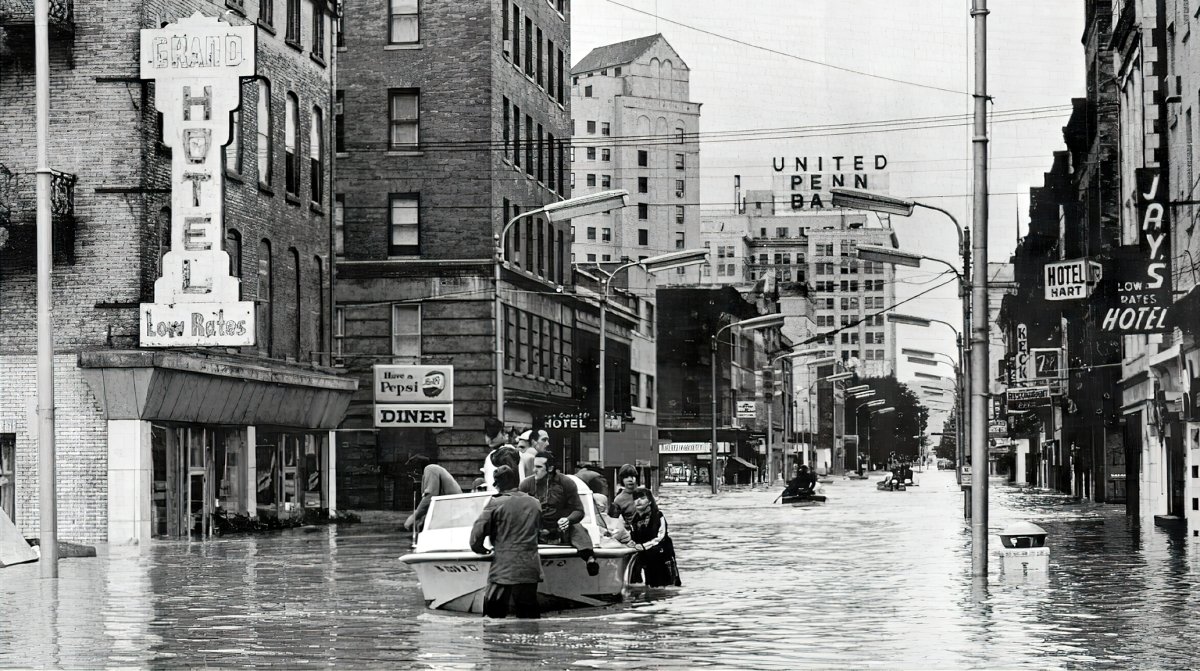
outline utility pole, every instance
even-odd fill
[[[988,327],[987,308],[988,194],[987,75],[986,0],[975,0],[971,14],[974,25],[975,48],[973,159],[974,167],[973,212],[973,235],[974,271],[972,277],[971,360],[971,504],[971,561],[972,578],[987,580],[988,571],[988,469],[987,421],[988,403]]]
[[[52,314],[52,292],[51,273],[53,261],[52,245],[51,178],[48,156],[49,102],[49,60],[48,27],[49,0],[34,0],[36,168],[37,362],[36,382],[37,386],[39,509],[40,576],[44,578],[58,578],[55,442],[55,413]]]

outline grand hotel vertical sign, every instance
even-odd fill
[[[223,199],[224,187],[223,146],[229,141],[231,112],[240,105],[240,78],[255,75],[255,35],[253,26],[237,27],[197,13],[163,28],[141,30],[141,78],[155,80],[156,109],[163,114],[163,142],[172,148],[170,248],[162,262],[162,276],[155,281],[154,302],[141,304],[140,344],[149,347],[192,346],[249,346],[255,343],[254,303],[240,300],[240,280],[229,273],[229,258],[224,249]]]

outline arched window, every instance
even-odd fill
[[[322,110],[318,107],[313,107],[310,128],[310,181],[311,201],[319,205],[322,201],[323,191],[324,168],[322,159],[324,150],[323,141],[323,121]]]
[[[257,123],[257,148],[258,180],[260,184],[269,186],[272,182],[272,125],[270,83],[264,79],[258,79]]]
[[[242,236],[237,230],[231,228],[226,231],[225,251],[229,258],[229,272],[232,277],[242,278]]]
[[[298,100],[295,94],[289,92],[286,97],[285,110],[285,185],[287,193],[294,195],[299,195],[299,174],[298,153],[299,139]]]
[[[157,243],[158,273],[158,277],[162,277],[165,269],[164,264],[165,255],[171,248],[171,208],[165,207],[160,210],[156,224],[158,238]]]
[[[259,352],[269,356],[273,355],[272,341],[273,331],[272,324],[273,304],[272,306],[273,290],[271,244],[267,239],[260,240],[258,251],[258,282],[256,298],[257,317],[257,347]]]
[[[294,286],[294,299],[292,303],[292,336],[290,344],[290,355],[299,361],[302,353],[302,335],[305,331],[303,315],[301,307],[303,303],[303,290],[300,254],[296,248],[291,248],[289,256],[293,270]]]
[[[324,365],[330,365],[327,357],[326,343],[325,314],[324,310],[326,298],[325,289],[325,275],[323,259],[319,256],[315,256],[313,260],[314,264],[314,271],[309,283],[312,288],[311,295],[316,297],[315,303],[310,311],[312,316],[309,320],[312,337],[310,342],[314,343],[314,349],[318,355],[312,359]]]

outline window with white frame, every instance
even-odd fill
[[[415,43],[419,41],[419,0],[389,0],[389,44],[402,44]]]
[[[392,352],[393,357],[409,359],[415,362],[419,361],[421,354],[421,318],[420,305],[392,304],[392,324],[391,328]]]
[[[389,150],[396,150],[415,149],[419,141],[419,89],[392,89],[389,93]]]
[[[389,208],[389,247],[388,252],[389,256],[415,255],[420,253],[419,209],[419,194],[413,193],[391,194]]]

